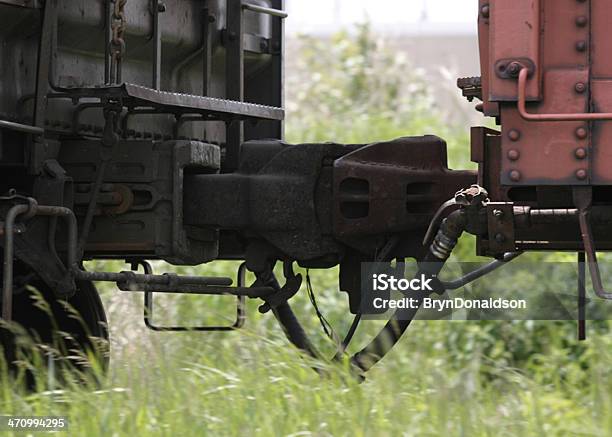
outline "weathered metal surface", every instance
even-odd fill
[[[213,260],[218,253],[217,234],[187,229],[183,223],[183,184],[185,172],[211,174],[219,171],[221,158],[218,146],[192,141],[172,141],[155,143],[151,141],[130,141],[120,143],[113,153],[105,175],[92,228],[85,249],[88,256],[141,256],[166,259],[176,264],[197,264]],[[89,200],[99,166],[100,143],[96,141],[72,140],[64,141],[58,160],[76,184],[75,210],[81,221],[85,213],[84,199]],[[108,202],[102,202],[111,195],[120,199],[121,214],[117,214],[117,207],[110,208]]]
[[[499,106],[497,102],[492,102],[489,98],[491,86],[490,65],[490,35],[491,9],[490,0],[479,0],[478,21],[478,39],[480,55],[480,61],[482,96],[483,105],[482,109],[484,114],[488,116],[495,116],[499,115]]]
[[[285,112],[280,108],[238,101],[161,91],[133,84],[126,83],[118,86],[87,88],[71,88],[62,93],[48,96],[51,98],[108,98],[120,100],[126,107],[142,107],[158,109],[158,113],[184,113],[195,114],[200,113],[209,114],[220,119],[249,119],[282,120]]]
[[[17,6],[27,8],[40,8],[42,4],[41,0],[0,0],[0,4],[4,4],[12,6]]]
[[[610,79],[612,72],[612,60],[609,54],[612,49],[612,42],[609,37],[610,25],[612,18],[612,9],[607,2],[597,1],[591,1],[591,17],[590,28],[591,38],[587,42],[590,53],[591,79],[590,83],[591,101],[592,112],[612,112],[612,83]],[[592,123],[590,131],[592,148],[591,153],[592,177],[592,183],[596,185],[612,185],[612,149],[609,144],[612,137],[612,121],[598,121]]]
[[[530,61],[536,69],[533,73],[534,80],[530,81],[527,92],[529,100],[539,100],[541,96],[540,80],[542,72],[540,61],[540,50],[541,6],[539,0],[491,0],[489,4],[490,26],[489,60],[488,69],[489,89],[488,100],[495,102],[515,100],[517,95],[516,84],[506,76],[508,64],[500,61],[516,59],[525,59]]]
[[[337,200],[334,206],[334,231],[338,236],[371,235],[427,227],[433,215],[442,203],[452,197],[459,187],[469,186],[475,182],[473,172],[449,170],[447,166],[446,145],[440,138],[432,136],[402,138],[394,141],[373,144],[359,149],[334,162],[334,196]]]
[[[589,129],[591,146],[590,149],[590,161],[592,169],[591,180],[592,184],[597,185],[612,185],[612,147],[610,147],[612,136],[612,121],[596,121],[590,124]],[[598,112],[612,112],[612,81],[604,78],[591,79],[591,90],[592,108]],[[612,73],[612,65],[609,71]]]
[[[594,112],[605,112],[591,108],[590,70],[592,38],[597,41],[597,34],[592,35],[590,1],[520,0],[522,1],[492,0],[486,4],[481,1],[480,36],[483,73],[482,83],[485,90],[483,109],[486,115],[498,115],[494,103],[500,103],[499,120],[502,126],[502,162],[500,178],[503,185],[517,186],[571,184],[576,185],[590,184],[595,176],[591,167],[590,126],[586,122],[590,119],[603,118],[606,114],[595,115]]]
[[[504,253],[516,251],[515,240],[514,217],[513,204],[501,202],[490,202],[486,205],[488,229],[488,250],[492,253]]]
[[[502,155],[501,182],[505,185],[540,185],[589,184],[589,161],[585,156],[581,158],[575,153],[578,148],[588,149],[588,127],[581,121],[543,122],[524,120],[517,109],[515,103],[502,105],[501,113],[502,119]],[[582,113],[588,110],[588,93],[577,93],[574,86],[578,83],[588,83],[588,70],[570,69],[548,69],[544,75],[544,100],[531,110],[535,113]],[[584,135],[579,129],[585,129]]]
[[[126,45],[121,57],[123,82],[196,97],[202,96],[218,99],[210,102],[187,98],[188,104],[196,107],[194,113],[207,113],[206,123],[189,123],[175,133],[173,113],[190,111],[176,96],[164,95],[153,106],[160,108],[167,104],[171,111],[170,115],[154,115],[133,120],[128,129],[142,136],[197,138],[205,142],[225,145],[225,120],[245,119],[261,121],[245,125],[245,139],[282,137],[282,94],[283,36],[281,19],[256,11],[244,10],[243,15],[246,56],[241,67],[244,71],[245,101],[254,105],[227,105],[222,101],[231,99],[225,95],[226,75],[224,62],[226,46],[226,0],[190,0],[164,2],[166,11],[159,19],[160,10],[151,8],[151,0],[129,0],[124,7],[125,26],[121,38]],[[112,33],[110,16],[115,3],[107,2],[110,7],[92,7],[87,0],[64,0],[58,3],[57,28],[52,61],[41,64],[50,68],[49,75],[52,87],[93,88],[110,82],[110,45],[103,41],[110,41]],[[15,83],[14,87],[0,89],[0,111],[9,120],[31,125],[38,58],[39,11],[9,6],[4,1],[0,6],[0,41],[13,41],[3,46],[3,64],[0,68],[3,83]],[[101,111],[88,111],[76,126],[72,124],[73,105],[68,99],[50,99],[45,129],[62,132],[69,131],[98,136],[95,128],[103,125]],[[255,0],[249,3],[264,10],[283,10],[283,0]],[[39,164],[50,157],[44,153],[45,147],[41,146],[42,155],[32,164]],[[152,95],[137,89],[136,94],[146,99]],[[100,29],[105,29],[105,38],[100,38]],[[137,99],[131,99],[136,104],[147,103]],[[208,60],[203,69],[201,59]],[[207,29],[205,39],[202,30],[203,26]],[[93,125],[94,130],[81,129]],[[216,124],[207,120],[221,120]]]
[[[547,185],[533,186],[517,186],[501,185],[499,176],[502,162],[501,136],[491,130],[483,128],[473,128],[472,133],[472,159],[479,164],[479,176],[478,183],[486,188],[494,202],[510,203],[515,205],[513,214],[515,222],[514,243],[517,250],[580,250],[582,246],[577,209],[573,207],[572,186]],[[606,186],[594,187],[594,198],[598,206],[593,207],[592,216],[592,229],[598,250],[612,250],[612,241],[608,228],[612,223],[612,208],[603,205],[610,204],[610,191]],[[486,235],[478,236],[478,254],[485,256],[503,256],[505,248],[495,248],[494,238],[496,234],[492,231]],[[504,243],[513,239],[509,238]]]

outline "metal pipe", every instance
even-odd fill
[[[4,254],[3,277],[2,310],[2,318],[6,321],[12,321],[12,305],[13,283],[13,256],[14,248],[13,244],[14,236],[14,225],[16,218],[20,215],[27,213],[30,209],[30,205],[20,204],[12,207],[8,212],[5,219],[4,232]]]
[[[118,287],[121,291],[144,292],[148,294],[154,293],[179,294],[189,294],[217,296],[226,296],[247,297],[253,299],[262,299],[270,296],[275,293],[275,290],[269,287],[231,287],[232,284],[221,286],[198,284],[179,284],[177,289],[170,289],[168,285],[152,285],[139,282],[132,283],[130,282],[118,282]]]
[[[44,206],[36,205],[34,208],[35,215],[55,217],[62,217],[66,222],[68,229],[67,266],[68,264],[68,270],[77,265],[77,256],[76,252],[77,236],[77,221],[73,211],[69,208],[56,206]]]
[[[172,68],[170,75],[170,82],[173,89],[178,89],[178,83],[182,70],[191,63],[195,61],[203,52],[204,54],[205,47],[201,46],[194,51],[188,55],[181,61]]]
[[[56,206],[39,206],[33,198],[28,205],[24,204],[16,205],[9,210],[5,219],[4,238],[5,236],[2,305],[2,318],[8,322],[12,319],[13,270],[14,242],[14,224],[17,217],[24,214],[55,217],[61,217],[66,220],[68,228],[68,239],[67,260],[69,273],[76,264],[77,222],[73,211],[68,208]]]
[[[111,56],[110,47],[110,41],[112,36],[111,23],[111,0],[104,0],[104,12],[105,16],[104,23],[104,34],[105,38],[104,42],[105,48],[105,59],[104,82],[105,85],[109,85],[111,81],[110,80],[110,60]]]
[[[288,17],[288,13],[282,10],[275,9],[262,6],[258,5],[246,3],[242,5],[243,9],[248,10],[255,12],[273,16],[283,18],[283,19]]]
[[[94,281],[117,282],[129,284],[133,283],[137,285],[163,285],[167,286],[178,285],[189,285],[216,286],[229,286],[233,283],[231,278],[221,277],[178,276],[167,274],[162,275],[142,274],[137,274],[130,271],[126,271],[117,273],[111,272],[89,272],[78,269],[75,274],[78,279]]]
[[[191,331],[208,332],[215,331],[219,332],[236,330],[243,327],[246,319],[245,304],[245,297],[258,297],[267,296],[275,292],[271,287],[264,291],[264,287],[245,288],[246,263],[242,263],[238,269],[237,278],[237,287],[229,290],[221,289],[219,291],[233,291],[225,294],[232,294],[237,296],[237,306],[236,319],[233,325],[229,326],[193,326],[189,327],[181,326],[161,326],[153,324],[153,293],[149,291],[145,291],[144,296],[144,323],[151,330],[159,332],[180,332]],[[139,261],[138,264],[142,265],[146,274],[153,274],[150,264],[145,261]],[[252,296],[251,294],[258,293],[258,290],[266,294]],[[209,291],[212,288],[208,287]],[[171,292],[176,294],[176,291]]]
[[[527,121],[587,121],[612,120],[612,113],[574,113],[560,114],[556,113],[538,114],[529,113],[526,108],[526,93],[527,81],[529,73],[529,69],[524,67],[519,71],[518,86],[518,101],[517,105],[520,116]]]
[[[78,244],[79,259],[83,256],[90,228],[92,224],[97,204],[98,197],[103,181],[106,170],[110,159],[105,159],[103,158],[98,168],[95,180],[91,190],[91,197],[82,226],[81,235]]]
[[[26,133],[34,135],[44,135],[44,129],[39,127],[18,123],[12,122],[5,120],[0,120],[0,129],[4,128],[12,130]]]
[[[159,0],[153,0],[152,5],[153,35],[153,60],[152,83],[152,88],[156,90],[161,90],[161,66],[162,50],[161,31],[159,19],[160,7]]]
[[[443,281],[442,284],[446,290],[456,290],[494,271],[503,266],[507,263],[513,260],[522,254],[522,252],[512,252],[504,255],[502,260],[496,260],[470,272],[458,279],[446,282]]]
[[[603,285],[592,234],[589,218],[589,210],[587,209],[580,210],[579,219],[581,233],[588,264],[593,287],[596,295],[601,298],[604,299],[612,300],[612,293],[605,290]]]
[[[578,340],[581,341],[586,340],[586,286],[586,277],[585,252],[578,252],[578,323]]]
[[[130,271],[117,273],[107,272],[88,272],[81,269],[77,262],[78,223],[74,213],[70,208],[55,206],[39,206],[34,199],[29,199],[31,203],[15,205],[8,212],[5,219],[4,232],[4,259],[2,305],[2,318],[7,321],[12,320],[13,267],[14,245],[14,225],[17,217],[26,214],[30,217],[36,215],[41,216],[60,217],[66,220],[68,230],[67,261],[68,273],[78,280],[116,282],[122,290],[131,291],[160,291],[172,293],[185,293],[211,295],[226,295],[245,296],[253,298],[259,298],[271,295],[275,290],[270,287],[244,287],[244,267],[239,275],[239,287],[232,287],[232,278],[219,277],[181,276],[169,274],[160,275],[146,274],[136,274]]]

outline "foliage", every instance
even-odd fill
[[[423,72],[412,65],[403,55],[389,49],[385,41],[372,33],[369,24],[356,25],[354,33],[343,31],[331,36],[329,40],[303,35],[298,40],[296,50],[298,54],[296,72],[288,78],[287,97],[288,122],[287,137],[292,142],[331,141],[349,143],[365,143],[412,135],[435,134],[444,138],[450,136],[462,143],[464,154],[458,153],[451,155],[451,163],[457,167],[467,165],[467,131],[446,124],[444,113],[436,106]]]

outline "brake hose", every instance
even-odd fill
[[[366,372],[383,358],[398,342],[414,318],[424,299],[429,296],[431,292],[420,292],[410,296],[417,299],[418,304],[411,308],[399,310],[392,316],[385,326],[367,346],[352,356],[351,363],[361,372]],[[426,255],[419,264],[419,270],[416,276],[424,275],[428,277],[434,277],[440,272],[465,229],[466,221],[464,210],[458,210],[451,213],[442,223],[439,230]]]

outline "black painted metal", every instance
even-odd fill
[[[0,120],[0,129],[7,129],[34,135],[40,135],[44,134],[44,129],[39,127],[18,123],[13,122],[5,120]]]
[[[256,119],[280,120],[284,119],[284,110],[280,108],[231,100],[160,91],[137,85],[128,83],[118,86],[87,88],[76,88],[64,89],[60,92],[49,95],[49,98],[64,98],[77,99],[92,98],[117,100],[129,107],[149,107],[159,109],[159,113],[197,113],[208,114],[217,119],[239,120],[248,119],[258,120]]]
[[[153,33],[152,37],[153,47],[153,54],[152,83],[151,87],[156,90],[161,90],[162,59],[162,38],[159,20],[160,20],[160,13],[165,10],[165,6],[158,0],[151,0],[151,10]]]
[[[245,284],[246,272],[246,264],[242,263],[237,272],[237,287],[225,289],[227,295],[235,295],[237,299],[236,302],[236,318],[233,324],[229,326],[163,326],[157,325],[153,322],[154,310],[153,293],[149,291],[144,292],[144,323],[150,330],[161,332],[183,332],[185,331],[216,332],[232,331],[243,327],[246,320],[246,296],[252,297],[258,297],[254,288],[247,288]],[[147,273],[151,273],[151,267],[146,263],[142,263]],[[267,289],[266,293],[271,293],[272,289]]]
[[[244,35],[243,4],[243,0],[235,0],[227,3],[226,51],[226,97],[231,100],[244,101]],[[224,166],[224,172],[230,172],[238,168],[240,156],[240,149],[244,140],[244,126],[241,120],[227,121],[226,138],[226,156]]]
[[[578,252],[577,258],[578,274],[578,340],[582,341],[586,340],[586,261],[584,252]]]

